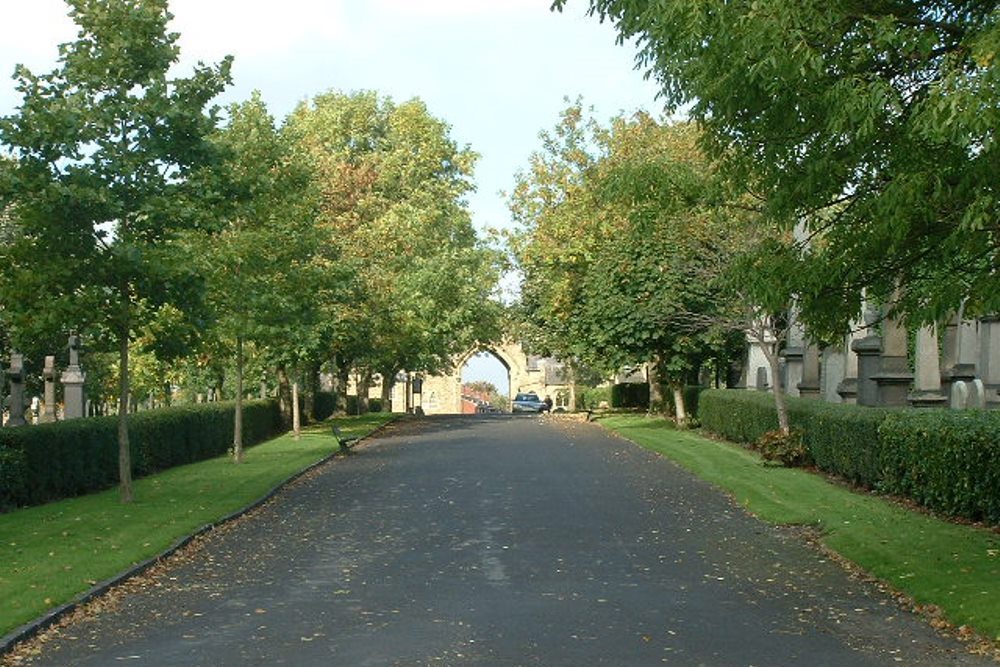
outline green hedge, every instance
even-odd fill
[[[611,408],[635,408],[648,409],[649,405],[649,388],[648,384],[628,383],[612,384],[611,391]]]
[[[316,421],[322,421],[332,416],[335,411],[337,398],[336,394],[332,392],[327,392],[321,391],[316,393],[314,400],[314,417]]]
[[[115,485],[118,480],[117,416],[80,419],[13,429],[0,429],[0,504],[6,507],[32,505],[100,490]],[[167,468],[224,454],[232,446],[234,403],[201,404],[159,409],[129,416],[129,433],[133,475],[139,477]],[[280,413],[276,401],[251,401],[244,404],[243,432],[245,445],[255,444],[271,437],[280,431]]]
[[[1000,412],[867,408],[788,397],[790,426],[802,431],[804,442],[818,468],[864,487],[909,498],[933,510],[970,519],[1000,523]],[[750,443],[778,427],[773,398],[769,392],[729,390],[707,390],[701,393],[698,416],[704,428],[736,442]]]

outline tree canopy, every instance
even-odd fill
[[[993,2],[901,1],[872,3],[771,0],[707,1],[590,0],[590,12],[615,24],[621,38],[635,38],[641,46],[637,64],[660,82],[665,101],[674,109],[682,108],[706,129],[704,145],[722,163],[726,173],[760,198],[768,213],[789,229],[803,221],[809,230],[811,271],[799,276],[802,313],[820,330],[842,329],[857,313],[862,287],[874,298],[888,298],[898,285],[906,288],[896,310],[917,319],[940,319],[966,297],[971,312],[996,311],[1000,305],[995,178],[999,162],[995,134],[1000,112],[1000,65],[995,57],[1000,40],[1000,16]],[[568,0],[555,0],[553,8],[562,8]]]

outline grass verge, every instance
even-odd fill
[[[776,524],[812,526],[819,530],[823,544],[934,613],[937,609],[953,626],[969,628],[1000,643],[1000,533],[984,528],[961,525],[907,509],[882,497],[855,492],[804,470],[764,466],[758,456],[736,445],[710,440],[695,433],[675,430],[670,421],[642,416],[614,416],[601,419],[599,423],[640,445],[666,456],[707,481],[729,492],[739,504],[761,519]]]
[[[70,601],[96,584],[166,550],[180,539],[256,501],[286,479],[339,449],[328,425],[319,424],[304,430],[298,442],[290,433],[245,450],[245,463],[236,466],[225,456],[175,468],[135,481],[136,501],[128,505],[120,504],[117,488],[0,515],[0,636]],[[345,436],[364,436],[391,419],[391,414],[376,413],[336,420]]]

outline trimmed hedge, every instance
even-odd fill
[[[611,408],[635,408],[648,409],[649,405],[649,385],[636,383],[622,383],[612,385],[611,390]]]
[[[13,429],[0,429],[0,505],[9,507],[37,504],[109,488],[118,482],[117,416],[73,420]],[[129,415],[129,432],[133,476],[140,477],[164,469],[224,454],[232,447],[234,404],[230,402],[200,404],[166,408]],[[243,434],[245,445],[257,444],[281,432],[281,419],[277,402],[268,400],[244,403]]]
[[[322,421],[332,416],[335,411],[337,399],[336,393],[321,391],[315,394],[314,401],[314,417],[316,421]]]
[[[788,397],[790,426],[803,432],[803,441],[818,468],[863,487],[909,498],[933,510],[969,519],[1000,523],[1000,412],[869,408]],[[704,428],[736,442],[752,443],[769,431],[777,429],[777,420],[772,395],[768,392],[729,390],[707,390],[701,393],[698,415]]]

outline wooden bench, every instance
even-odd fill
[[[345,437],[340,431],[337,425],[333,423],[332,428],[332,433],[337,440],[340,448],[340,452],[344,454],[350,454],[350,449],[358,443],[360,437]]]

